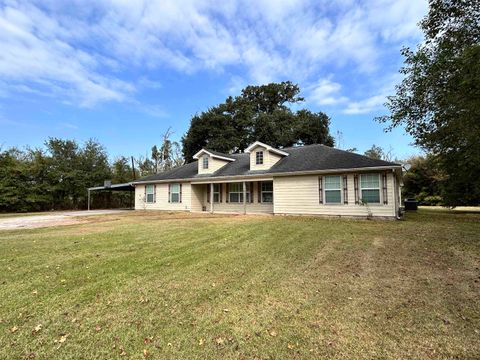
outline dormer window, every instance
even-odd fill
[[[257,151],[256,154],[256,165],[262,165],[263,163],[264,155],[263,151]]]
[[[235,158],[229,156],[229,155],[205,149],[202,149],[193,156],[193,159],[197,160],[198,170],[198,174],[211,174],[226,165],[230,162],[234,162]]]
[[[245,153],[250,154],[249,159],[250,166],[250,170],[254,171],[257,170],[266,170],[271,168],[279,161],[283,158],[289,155],[289,153],[272,147],[266,144],[257,141],[245,149]]]

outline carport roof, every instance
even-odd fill
[[[117,191],[133,191],[135,186],[131,183],[121,183],[119,184],[113,184],[109,186],[100,186],[88,188],[89,191],[100,191],[104,190]]]

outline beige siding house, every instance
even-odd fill
[[[401,176],[401,168],[399,164],[374,159],[322,145],[310,145],[278,149],[257,141],[240,154],[225,154],[206,149],[200,150],[194,157],[195,161],[175,169],[141,179],[133,183],[135,187],[135,209],[250,214],[315,215],[359,217],[377,217],[394,219],[399,217]]]

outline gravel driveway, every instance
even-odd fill
[[[89,211],[79,211],[57,212],[51,214],[47,214],[27,216],[22,216],[10,217],[3,219],[0,218],[0,230],[27,229],[63,225],[69,225],[83,222],[81,218],[87,216],[123,213],[130,210],[91,210]]]

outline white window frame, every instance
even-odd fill
[[[243,203],[243,183],[230,183],[229,186],[229,193],[228,195],[229,199],[228,199],[230,203]],[[246,183],[246,203],[250,203],[250,183]],[[231,187],[233,186],[231,185],[238,185],[236,184],[240,185],[240,191],[232,191]],[[238,201],[232,201],[232,194],[239,194],[238,197]]]
[[[145,203],[155,203],[155,185],[153,184],[147,184],[145,190]],[[149,201],[149,195],[151,195],[151,201]],[[149,191],[150,189],[151,191],[151,192]]]
[[[363,203],[363,190],[378,190],[379,194],[379,201],[377,202],[368,202],[368,204],[375,205],[381,205],[382,203],[382,190],[381,186],[382,184],[381,180],[380,173],[368,173],[366,174],[360,174],[359,182],[360,194],[360,198]],[[364,187],[362,187],[362,176],[366,176],[364,175],[376,175],[378,178],[378,188]]]
[[[204,169],[208,169],[209,167],[209,157],[205,155],[206,156],[203,156],[202,164],[203,168]]]
[[[322,178],[323,184],[322,183],[323,191],[323,200],[324,204],[329,205],[340,205],[344,204],[343,199],[343,177],[340,175],[327,175]],[[338,189],[326,189],[326,178],[328,178],[329,177],[338,177],[340,180]],[[329,191],[340,191],[340,201],[338,202],[329,202],[328,203],[326,193]]]
[[[216,203],[220,203],[221,194],[220,196],[220,194],[221,184],[217,183],[215,184],[213,184],[213,202]],[[217,198],[216,200],[216,196],[217,194]],[[214,188],[218,187],[217,188],[217,189]]]
[[[260,184],[261,188],[261,192],[260,190],[261,196],[261,203],[272,204],[273,202],[273,181],[262,181]],[[264,183],[271,183],[272,187],[272,189],[271,191],[269,190],[264,191],[263,186]],[[264,201],[264,194],[271,194],[272,201]]]
[[[180,183],[174,183],[170,184],[170,203],[181,203],[181,188]],[[177,201],[174,201],[173,197],[174,193],[176,195],[178,195],[178,197]],[[178,192],[173,192],[174,186],[178,186]]]
[[[263,165],[264,163],[264,151],[260,150],[261,151],[256,151],[255,154],[256,161],[256,165]]]

